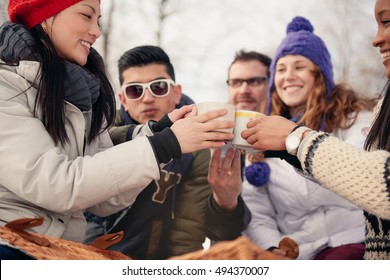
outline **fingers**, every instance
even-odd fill
[[[232,139],[233,139],[234,135],[233,133],[228,133],[216,131],[207,131],[209,132],[205,132],[206,136],[207,136],[207,140],[212,141],[224,141],[226,142]]]
[[[190,105],[186,105],[178,109],[176,109],[169,113],[168,114],[169,119],[173,122],[177,122],[176,121],[181,119],[185,117],[190,114],[193,110],[193,107],[195,106]]]
[[[190,111],[189,109],[187,113],[186,113],[185,117],[190,116],[196,116],[197,114],[197,107],[194,105],[189,105],[190,107]]]
[[[251,134],[248,133],[249,137],[243,138],[246,139],[248,143],[252,145],[256,142],[257,142],[258,138],[255,136],[257,135]]]
[[[240,164],[240,153],[239,149],[229,148],[224,158],[221,158],[222,150],[223,149],[216,149],[213,154],[210,161],[210,173],[215,172],[213,173],[217,172],[230,173],[229,175],[231,175],[233,170],[239,170]]]
[[[226,145],[226,141],[225,140],[221,141],[210,140],[207,140],[203,141],[202,145],[202,149],[212,148],[216,149],[221,148]]]
[[[232,163],[232,167],[234,170],[238,170],[240,173],[241,175],[241,151],[237,149],[236,150],[234,154],[233,162]]]
[[[229,112],[225,109],[219,109],[217,110],[213,110],[197,116],[194,121],[200,124],[200,129],[204,132],[209,132],[214,134],[208,134],[207,139],[210,140],[214,140],[218,141],[220,140],[227,141],[233,139],[234,135],[232,134],[234,126],[234,121],[222,118],[220,118]],[[195,105],[189,116],[195,116],[198,110]],[[215,134],[216,131],[219,134]]]
[[[213,120],[204,124],[207,131],[218,131],[226,133],[232,132],[233,126],[234,128],[234,123],[233,121],[225,120]]]
[[[223,161],[222,168],[223,172],[227,173],[228,176],[234,175],[238,172],[240,172],[240,150],[232,148],[229,148]]]
[[[250,120],[247,124],[247,128],[251,128],[256,126],[259,122],[260,123],[262,118],[264,118],[263,115],[262,117],[258,117]]]
[[[215,110],[209,111],[203,114],[199,115],[199,121],[202,122],[206,122],[213,119],[226,115],[228,112],[228,110],[226,109],[219,109]]]
[[[223,142],[224,146],[229,140],[233,139],[234,135],[233,133],[227,132],[222,132],[209,130],[209,126],[203,126],[206,124],[201,124],[201,128],[200,126],[196,127],[198,128],[192,127],[192,129],[198,131],[198,133],[197,137],[201,138],[203,141],[210,142],[208,141],[215,142]]]
[[[210,171],[209,169],[210,173],[214,173],[221,169],[220,164],[221,153],[222,153],[221,149],[216,149],[213,153],[210,162],[210,167],[209,165]]]
[[[241,132],[241,137],[246,140],[247,140],[249,144],[253,144],[248,140],[253,137],[250,136],[253,136],[256,132],[256,128],[254,127],[247,129]]]

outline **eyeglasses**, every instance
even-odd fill
[[[254,78],[244,79],[229,79],[226,81],[229,86],[235,88],[241,87],[241,86],[245,81],[249,87],[255,87],[263,85],[268,81],[268,78],[266,77],[252,77]]]
[[[169,79],[160,79],[145,83],[131,83],[121,86],[122,90],[125,94],[126,98],[127,98],[131,100],[137,100],[143,97],[145,92],[145,89],[149,89],[150,93],[155,97],[162,97],[168,95],[168,94],[170,90],[170,85],[175,86],[175,82],[173,80]]]

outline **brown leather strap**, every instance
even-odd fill
[[[30,234],[23,230],[42,225],[44,220],[44,217],[38,217],[34,218],[25,218],[14,220],[4,226],[14,231],[17,231],[20,235],[34,243],[43,246],[50,246],[50,242],[43,237],[38,237]],[[122,240],[124,233],[123,231],[119,231],[121,232],[111,234],[107,234],[100,237],[94,240],[91,244],[93,247],[104,250]]]
[[[14,230],[23,230],[28,229],[33,227],[42,225],[44,220],[44,218],[42,217],[38,217],[34,218],[25,218],[14,220],[6,224],[5,227],[7,227]]]
[[[33,235],[23,230],[42,225],[45,218],[41,217],[37,217],[35,218],[25,218],[14,220],[6,224],[5,226],[15,232],[16,232],[22,237],[38,245],[48,247],[50,246],[50,242],[45,238],[40,236]]]
[[[117,243],[122,240],[124,233],[125,232],[121,231],[116,233],[111,234],[107,234],[97,238],[93,241],[92,241],[90,245],[96,248],[105,250],[106,249],[111,246]]]

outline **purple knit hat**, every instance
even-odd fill
[[[297,16],[288,25],[286,31],[287,35],[283,40],[277,49],[270,66],[270,79],[269,92],[267,106],[267,116],[270,112],[271,102],[271,97],[275,88],[274,83],[274,79],[276,64],[281,57],[288,55],[301,55],[307,58],[317,65],[318,65],[325,79],[327,98],[330,98],[331,91],[334,87],[333,68],[330,55],[326,46],[322,39],[313,33],[314,29],[310,22],[306,18]]]

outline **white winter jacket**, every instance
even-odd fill
[[[0,64],[0,225],[15,219],[40,216],[44,217],[44,224],[34,229],[38,233],[75,241],[83,242],[86,224],[82,212],[86,209],[100,216],[109,215],[133,203],[137,195],[153,180],[157,180],[160,176],[158,163],[148,139],[144,136],[114,147],[106,130],[92,144],[84,144],[84,140],[89,131],[92,112],[82,112],[70,103],[65,103],[66,129],[70,142],[64,147],[55,145],[38,116],[33,116],[34,103],[36,95],[36,88],[30,86],[36,78],[39,63],[30,61],[21,61],[19,66],[8,66]]]
[[[271,170],[269,183],[261,187],[256,187],[245,181],[243,188],[243,197],[252,214],[252,221],[244,233],[251,239],[260,246],[266,249],[273,246],[277,247],[279,242],[283,237],[288,236],[295,240],[299,245],[300,253],[298,259],[311,259],[327,247],[333,247],[350,243],[363,243],[365,239],[365,227],[363,213],[361,209],[331,191],[324,188],[312,181],[307,179],[296,172],[294,168],[284,160],[274,158],[266,160]],[[365,111],[359,114],[355,123],[351,128],[343,130],[339,129],[334,132],[335,136],[346,142],[363,149],[364,142],[373,119],[373,113]]]

